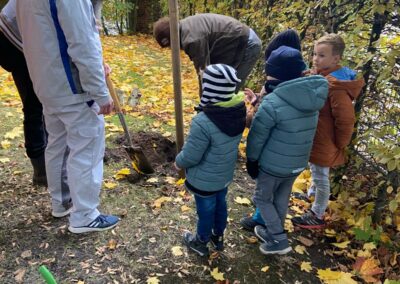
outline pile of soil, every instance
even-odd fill
[[[143,152],[151,164],[158,176],[159,175],[173,175],[177,173],[173,167],[173,163],[177,154],[176,146],[176,142],[162,136],[160,133],[152,132],[142,132],[131,132],[132,141],[135,146],[140,146]],[[131,163],[130,159],[123,146],[129,144],[124,135],[115,138],[114,143],[118,146],[115,148],[106,148],[104,160],[105,163],[126,161],[127,165]],[[140,176],[135,172],[128,180],[132,183],[136,183],[140,180]]]

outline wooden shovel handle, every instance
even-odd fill
[[[110,94],[114,102],[115,111],[118,113],[120,113],[122,112],[118,97],[116,94],[116,92],[113,84],[111,79],[109,75],[107,75],[106,78],[106,83],[108,87]]]

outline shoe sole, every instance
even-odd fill
[[[256,229],[254,227],[254,233],[257,237],[259,239],[263,242],[267,242],[266,241],[262,236],[258,234]]]
[[[51,213],[53,217],[57,218],[61,218],[66,216],[70,214],[72,210],[72,207],[69,208],[69,209],[63,212],[53,212]]]
[[[326,225],[311,225],[295,224],[293,223],[294,226],[305,229],[316,229],[314,230],[320,229],[324,229]]]
[[[271,251],[267,251],[262,248],[262,246],[259,247],[261,248],[259,248],[262,254],[267,255],[275,254],[282,255],[286,254],[292,251],[292,248],[290,246],[282,250]]]
[[[116,227],[119,222],[116,223],[108,227],[102,228],[97,228],[79,227],[75,227],[69,226],[68,229],[71,232],[77,234],[91,232],[97,232],[109,230],[115,227]]]

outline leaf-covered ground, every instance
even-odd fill
[[[240,228],[239,219],[254,211],[250,201],[254,186],[244,170],[243,158],[239,159],[234,181],[229,191],[229,224],[225,235],[226,249],[222,254],[213,253],[209,259],[203,259],[188,252],[181,242],[182,232],[187,229],[194,230],[196,215],[192,197],[186,193],[171,166],[171,154],[174,148],[174,116],[170,50],[161,50],[151,38],[142,36],[129,37],[103,37],[105,59],[113,69],[112,77],[121,97],[125,102],[124,107],[127,119],[135,141],[147,141],[142,146],[152,158],[158,171],[153,176],[132,180],[129,174],[132,170],[129,162],[121,149],[122,131],[116,115],[107,117],[107,145],[104,183],[101,202],[101,211],[121,216],[122,220],[119,226],[108,232],[77,235],[67,232],[67,218],[57,219],[51,217],[49,196],[45,188],[31,186],[31,167],[25,153],[23,143],[21,105],[10,75],[0,69],[0,115],[2,119],[0,133],[0,283],[42,283],[37,268],[43,263],[51,270],[59,283],[216,283],[282,283],[349,283],[382,281],[386,279],[399,280],[399,254],[392,249],[399,243],[400,217],[396,226],[389,233],[382,233],[372,242],[368,234],[368,228],[358,233],[357,241],[351,227],[365,223],[365,210],[371,210],[367,192],[374,184],[374,177],[355,174],[343,178],[342,183],[349,185],[349,191],[340,194],[330,205],[328,216],[331,225],[326,229],[318,232],[294,231],[289,219],[296,214],[301,214],[310,206],[309,202],[293,198],[287,224],[293,252],[285,256],[262,256],[258,249],[259,244],[254,236]],[[182,53],[183,105],[186,130],[194,113],[193,108],[198,102],[197,80],[192,65]],[[305,172],[299,178],[293,188],[294,192],[303,192],[310,183],[309,173]],[[143,95],[138,106],[131,106],[129,98],[133,88],[139,88]],[[354,183],[360,183],[357,192],[350,190]],[[364,232],[366,241],[360,242]]]

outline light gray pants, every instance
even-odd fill
[[[268,232],[273,235],[284,233],[284,227],[292,186],[297,176],[283,178],[272,176],[260,170],[257,180],[256,190],[253,199],[256,206],[260,211],[262,218],[265,222]]]
[[[45,153],[48,187],[52,200],[52,209],[57,212],[61,212],[71,197],[73,205],[73,208],[69,219],[70,225],[75,227],[87,225],[96,218],[100,214],[97,208],[99,204],[99,196],[102,183],[103,173],[103,159],[105,147],[104,124],[104,119],[103,115],[97,115],[95,112],[98,106],[95,102],[91,109],[86,103],[82,103],[60,107],[44,107],[44,112],[46,123],[46,128],[49,134],[47,147]],[[62,172],[65,166],[67,173],[67,180],[68,186],[64,185]]]
[[[315,200],[312,206],[312,210],[318,218],[322,219],[329,202],[330,190],[329,174],[330,168],[328,167],[324,167],[320,166],[310,163],[310,167],[312,179],[312,186],[315,190]]]
[[[254,31],[250,28],[249,40],[242,60],[237,69],[237,76],[241,81],[237,86],[236,91],[238,92],[245,82],[247,77],[248,77],[255,65],[260,56],[262,45],[261,41]]]

